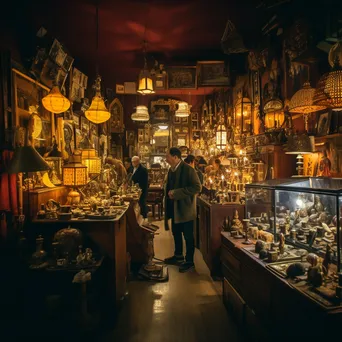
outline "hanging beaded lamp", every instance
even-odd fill
[[[58,85],[54,85],[48,95],[46,96],[42,99],[42,103],[45,109],[53,113],[57,114],[62,113],[66,111],[70,108],[70,102],[60,91]]]

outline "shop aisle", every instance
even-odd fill
[[[221,299],[221,282],[213,282],[200,252],[196,250],[195,258],[196,270],[185,273],[179,273],[177,266],[169,266],[169,281],[164,283],[155,283],[144,281],[131,281],[128,286],[129,294],[119,315],[115,329],[104,337],[103,342],[117,341],[132,342],[195,342],[210,341],[215,342],[224,341],[228,342],[243,341],[238,336],[237,327],[227,313]],[[155,257],[162,259],[171,255],[173,251],[172,235],[170,231],[165,231],[162,227],[155,239]],[[163,222],[156,222],[161,226]]]

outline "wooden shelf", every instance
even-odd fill
[[[342,133],[336,133],[332,134],[323,136],[315,136],[315,140],[321,140],[332,139],[342,137]]]

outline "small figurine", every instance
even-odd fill
[[[331,162],[327,155],[326,149],[325,151],[324,149],[322,156],[322,157],[319,163],[319,176],[330,177],[331,177]]]
[[[86,248],[84,260],[84,262],[88,263],[92,263],[93,260],[92,259],[93,254],[91,248]]]
[[[79,248],[79,253],[76,258],[76,261],[78,265],[82,264],[85,258],[85,256],[82,249],[82,245],[80,245]]]
[[[242,231],[243,227],[243,225],[241,221],[240,222],[238,212],[239,211],[235,210],[234,215],[234,217],[232,221],[231,229],[234,230],[238,231]]]
[[[322,263],[322,267],[324,276],[327,276],[329,272],[329,267],[332,261],[332,249],[330,245],[328,243],[326,247],[326,252]]]

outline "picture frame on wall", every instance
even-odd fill
[[[197,78],[198,86],[230,86],[229,69],[225,61],[199,61],[197,64]]]
[[[167,74],[156,74],[154,80],[154,84],[155,90],[163,90],[167,89]]]
[[[126,133],[126,145],[134,145],[135,139],[135,131],[133,130],[127,130]]]
[[[325,111],[327,112],[320,113],[317,115],[316,134],[318,136],[324,136],[329,134],[330,132],[331,112],[329,111]]]
[[[168,79],[167,85],[168,83],[168,89],[197,89],[197,71],[196,66],[172,66],[174,67],[169,67],[167,70],[168,75],[167,79]]]

